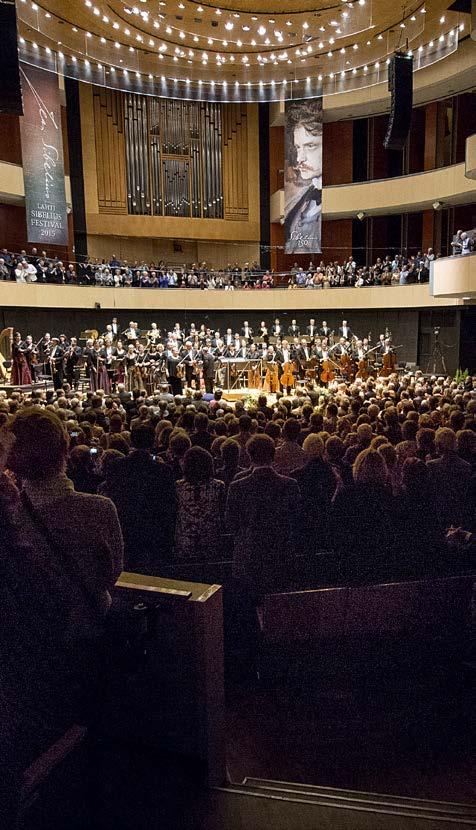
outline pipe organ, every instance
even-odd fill
[[[202,101],[183,101],[93,88],[99,212],[111,212],[110,180],[115,176],[117,189],[124,197],[115,204],[116,212],[125,214],[218,219],[249,220],[247,160],[248,156],[248,140],[246,106]],[[122,141],[114,141],[114,153],[108,152],[107,137],[119,134]],[[102,193],[106,180],[110,191]],[[107,164],[108,176],[103,174]]]

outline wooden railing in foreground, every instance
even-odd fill
[[[167,751],[176,752],[197,759],[204,767],[206,781],[210,785],[222,784],[225,780],[223,624],[222,590],[220,586],[178,581],[122,572],[115,589],[122,599],[132,604],[143,603],[150,611],[147,640],[147,654],[143,670],[124,683],[121,678],[109,688],[106,727],[112,733],[128,739],[141,741]]]

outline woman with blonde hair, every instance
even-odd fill
[[[343,555],[372,563],[386,560],[392,549],[394,533],[394,503],[389,480],[387,464],[381,452],[370,447],[360,452],[353,465],[353,482],[343,487],[335,496],[331,519],[331,525],[336,548]]]

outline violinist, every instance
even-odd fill
[[[139,335],[138,329],[138,325],[135,321],[130,321],[128,328],[122,333],[126,337],[128,341],[134,342],[138,339]]]
[[[185,345],[185,350],[181,356],[185,367],[185,377],[187,386],[191,388],[193,383],[198,390],[200,383],[200,379],[198,363],[198,351],[194,346],[192,342],[187,341]]]
[[[147,346],[153,345],[154,347],[160,339],[160,331],[157,326],[158,325],[154,322],[151,323],[151,328],[148,332],[148,339]]]
[[[270,340],[269,339],[268,329],[264,321],[261,321],[260,327],[259,327],[258,331],[258,335],[261,340],[266,343]]]
[[[78,346],[76,338],[72,336],[69,347],[64,354],[64,375],[71,388],[78,389],[79,377],[79,361],[82,355],[82,349]]]
[[[25,345],[25,356],[30,372],[32,379],[35,382],[41,372],[41,368],[38,362],[38,344],[34,344],[32,336],[28,335],[25,340],[24,347]]]
[[[236,357],[242,359],[247,359],[249,350],[248,348],[248,344],[245,338],[242,338],[239,346],[237,350],[236,348]]]
[[[339,334],[340,338],[347,341],[351,340],[354,336],[348,324],[347,320],[342,320],[342,326],[339,327]]]

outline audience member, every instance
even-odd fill
[[[225,486],[223,482],[213,477],[213,460],[211,454],[200,446],[192,446],[185,454],[183,461],[183,478],[177,482],[177,497],[178,507],[175,540],[175,555],[179,560],[193,561],[218,560],[222,547],[222,526],[225,504]]]

